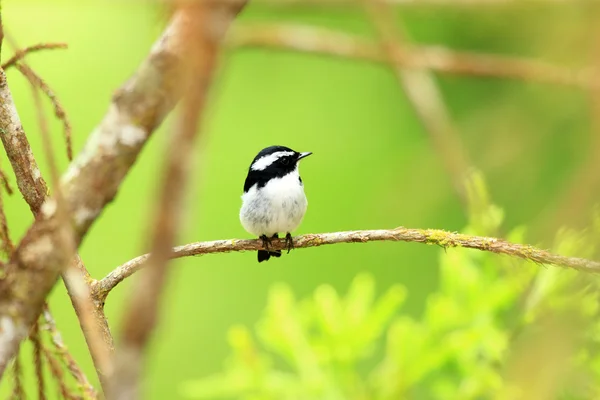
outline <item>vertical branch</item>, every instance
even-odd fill
[[[162,181],[159,188],[159,198],[151,240],[152,250],[148,260],[148,267],[138,283],[126,310],[120,345],[115,353],[115,372],[109,388],[108,399],[134,399],[141,398],[140,387],[140,378],[144,362],[144,353],[157,320],[160,297],[166,279],[168,262],[171,256],[171,251],[182,214],[182,205],[191,164],[193,144],[197,135],[199,122],[215,68],[220,43],[231,21],[243,5],[217,5],[204,3],[181,7],[180,11],[192,19],[195,23],[187,25],[184,35],[187,58],[183,73],[185,91],[181,111],[171,141],[166,160]]]
[[[401,27],[396,26],[394,22],[394,9],[389,5],[376,0],[362,0],[366,11],[381,40],[381,44],[387,55],[387,60],[391,64],[400,83],[430,137],[433,147],[441,159],[452,180],[453,186],[461,201],[466,205],[466,199],[463,188],[464,178],[470,164],[466,153],[446,107],[439,89],[431,71],[403,68],[403,55],[411,46]]]

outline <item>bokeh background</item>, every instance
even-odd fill
[[[460,230],[467,222],[465,211],[431,139],[388,66],[360,61],[258,48],[229,49],[224,55],[195,154],[195,169],[187,202],[185,223],[177,243],[248,236],[237,220],[242,188],[249,162],[260,149],[276,143],[315,154],[302,162],[301,171],[309,201],[308,213],[297,234],[400,226]],[[527,242],[548,246],[558,226],[584,227],[600,191],[593,169],[600,157],[599,125],[594,125],[592,95],[581,88],[504,79],[435,74],[468,159],[485,175],[493,201],[505,210],[505,230],[524,224],[528,226]],[[409,290],[404,311],[416,316],[423,310],[425,297],[437,286],[439,248],[421,245],[388,242],[329,246],[293,252],[274,261],[258,264],[254,253],[219,254],[173,261],[159,326],[152,344],[145,383],[149,399],[178,399],[180,383],[219,371],[228,352],[226,332],[233,324],[253,325],[264,309],[269,288],[276,282],[286,282],[300,298],[325,282],[344,292],[357,273],[370,271],[380,292],[399,282]],[[27,59],[58,94],[72,121],[75,155],[106,111],[112,94],[134,71],[166,24],[166,7],[145,1],[7,1],[1,3],[5,31],[22,47],[42,42],[67,42],[69,49],[40,52]],[[588,3],[508,3],[491,5],[401,5],[394,8],[412,40],[456,49],[533,57],[573,68],[589,66],[600,59],[596,8]],[[116,201],[110,204],[85,239],[79,253],[92,275],[98,279],[122,263],[148,250],[148,233],[171,119],[154,135],[124,183]],[[373,31],[364,14],[354,7],[271,6],[251,3],[235,23],[284,21],[339,29],[373,37]],[[81,332],[63,285],[58,283],[49,300],[64,340],[92,379],[95,375]],[[14,68],[6,73],[23,122],[44,175],[49,176],[31,96],[26,80]],[[33,219],[18,193],[5,200],[13,240],[18,242]],[[122,311],[133,277],[110,293],[106,308],[113,332],[118,337]],[[51,122],[61,172],[68,166],[59,122]],[[34,392],[30,366],[26,368],[27,392]],[[0,387],[0,397],[5,398],[10,389],[6,379]],[[13,52],[5,43],[1,58],[6,59]],[[10,169],[4,155],[0,162],[5,171]]]

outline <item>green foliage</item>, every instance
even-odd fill
[[[278,284],[271,289],[267,307],[253,334],[247,327],[237,326],[229,331],[229,340],[233,353],[222,373],[185,384],[181,390],[185,396],[199,399],[231,397],[250,400],[321,399],[374,399],[381,400],[409,398],[432,399],[547,398],[582,399],[596,397],[600,392],[597,384],[600,380],[600,324],[593,322],[598,313],[597,282],[588,275],[556,268],[550,268],[486,252],[455,249],[441,252],[439,262],[440,273],[438,290],[428,296],[421,319],[400,313],[406,290],[403,286],[395,284],[376,299],[374,279],[368,274],[358,274],[344,297],[328,284],[318,288],[311,297],[297,301],[288,285]],[[496,236],[501,229],[503,211],[490,202],[483,177],[474,172],[466,185],[470,214],[469,224],[463,231],[473,234]],[[581,233],[565,230],[558,232],[553,250],[565,255],[591,256],[600,234],[600,213],[596,213],[591,230]],[[524,242],[525,228],[519,227],[508,233],[507,240]],[[554,318],[559,324],[547,325]],[[534,368],[526,368],[533,360]]]
[[[372,389],[361,377],[357,368],[364,361],[376,353],[378,340],[389,327],[392,319],[405,298],[405,289],[399,285],[393,285],[381,298],[375,299],[375,287],[373,279],[369,275],[363,274],[355,278],[346,296],[341,298],[331,286],[323,286],[317,289],[311,297],[298,302],[287,285],[275,285],[270,292],[267,309],[256,330],[261,344],[278,356],[275,360],[259,350],[248,329],[240,326],[232,328],[229,333],[229,340],[233,353],[225,373],[185,386],[184,391],[194,397],[211,398],[218,396],[244,396],[249,399],[291,399],[310,398],[339,399],[364,397]],[[286,368],[278,368],[283,362]]]

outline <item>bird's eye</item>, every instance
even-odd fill
[[[286,157],[284,157],[280,159],[280,163],[283,165],[288,165],[289,163],[289,159]]]

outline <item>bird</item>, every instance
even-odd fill
[[[273,257],[281,257],[281,250],[269,250],[271,239],[278,238],[278,233],[285,233],[286,247],[289,253],[293,246],[293,242],[291,234],[300,224],[305,214],[308,204],[304,189],[304,185],[299,173],[299,161],[312,154],[312,152],[298,152],[284,146],[270,146],[261,150],[254,158],[248,169],[248,173],[244,185],[240,215],[240,222],[246,231],[262,240],[265,250],[258,250],[258,262],[266,261]]]

